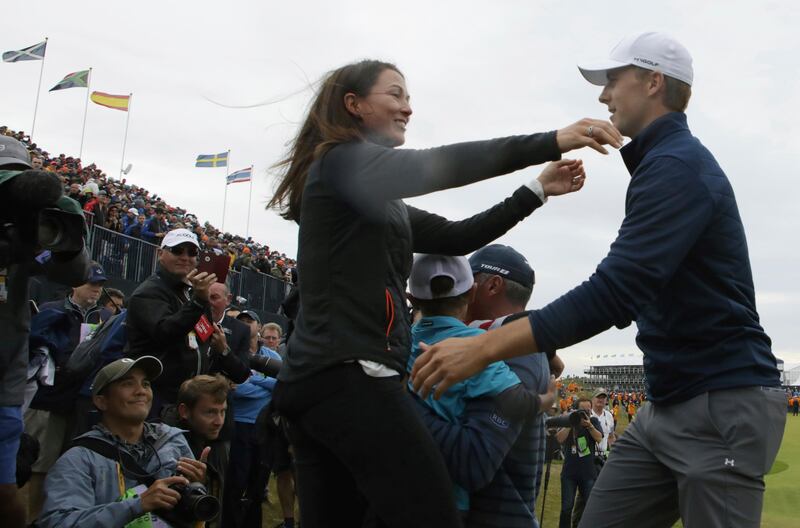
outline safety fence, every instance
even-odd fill
[[[93,224],[88,241],[92,258],[102,265],[107,275],[112,278],[122,279],[139,284],[156,271],[157,264],[158,246]],[[251,309],[275,313],[292,287],[284,281],[263,273],[247,269],[240,271],[230,270],[226,281],[233,296],[240,299],[236,303]]]

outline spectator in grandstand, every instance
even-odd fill
[[[586,398],[579,398],[578,403],[578,408],[575,412],[582,412],[586,414],[581,419],[579,428],[566,427],[560,428],[555,436],[561,445],[564,458],[564,463],[561,473],[561,510],[559,522],[559,528],[571,528],[572,515],[576,491],[580,492],[584,497],[589,497],[596,479],[596,470],[594,459],[596,444],[600,442],[603,436],[601,424],[596,417],[591,416],[592,402]]]
[[[104,226],[107,229],[117,232],[122,232],[122,224],[119,215],[119,210],[118,206],[114,205],[109,205],[106,220]]]
[[[159,244],[168,230],[164,217],[164,209],[160,207],[153,209],[153,214],[145,223],[142,229],[142,238],[146,241],[153,244]]]
[[[69,185],[68,191],[66,195],[77,202],[80,202],[81,194],[81,185],[77,183],[73,183]]]
[[[692,59],[685,47],[664,33],[643,33],[624,38],[601,68],[587,67],[581,70],[585,78],[604,87],[598,100],[607,106],[621,133],[633,139],[622,150],[623,159],[632,176],[627,193],[626,216],[609,253],[590,279],[530,316],[530,320],[511,323],[486,340],[479,337],[440,343],[417,361],[415,385],[425,393],[435,384],[439,393],[493,361],[540,350],[565,348],[615,326],[622,328],[637,320],[637,343],[644,351],[648,401],[617,443],[587,505],[581,526],[670,526],[680,517],[687,526],[757,526],[761,515],[765,476],[780,447],[786,416],[779,374],[769,338],[759,322],[745,233],[731,185],[711,153],[690,132],[684,111],[691,95]]]
[[[164,405],[175,405],[177,393],[182,382],[199,374],[221,372],[237,383],[247,379],[230,373],[240,368],[241,361],[230,351],[222,328],[210,321],[209,289],[216,281],[216,275],[196,271],[199,244],[194,234],[184,229],[177,229],[167,233],[163,238],[158,254],[158,270],[137,288],[130,298],[126,324],[129,340],[126,352],[129,357],[139,357],[157,351],[164,365],[164,373],[154,385],[154,400],[150,417],[159,417]]]
[[[611,125],[600,121],[584,121],[556,132],[448,146],[430,150],[393,149],[402,144],[411,113],[405,81],[395,66],[377,61],[364,61],[337,69],[326,77],[283,166],[287,168],[269,205],[285,205],[284,216],[300,223],[300,311],[273,398],[280,413],[289,419],[291,439],[299,458],[317,460],[318,465],[298,467],[299,496],[304,525],[316,526],[337,523],[359,524],[368,508],[388,526],[456,526],[460,524],[441,456],[410,405],[401,377],[409,351],[409,328],[405,313],[405,284],[413,251],[462,255],[481,247],[507,231],[543,203],[554,182],[533,182],[490,210],[456,223],[404,204],[400,199],[463,185],[561,157],[562,152],[589,145],[605,152],[598,142],[619,144],[620,139]],[[584,181],[581,162],[563,161],[558,182],[559,193],[578,190]],[[586,131],[590,124],[595,132],[593,139]]]
[[[134,238],[141,239],[142,237],[142,232],[146,221],[145,216],[140,214],[132,221],[128,225],[124,230],[124,234]]]
[[[181,494],[171,486],[205,481],[206,467],[204,461],[195,460],[181,430],[162,424],[145,422],[153,397],[151,382],[158,377],[162,369],[156,357],[144,356],[135,361],[127,358],[118,360],[106,366],[96,375],[92,388],[92,400],[102,415],[101,423],[76,440],[76,445],[59,458],[48,475],[45,485],[45,504],[36,525],[41,527],[128,526],[130,522],[138,526],[151,526],[155,522],[146,514],[155,515],[158,510],[171,510],[178,502]]]
[[[227,413],[227,403],[229,388],[229,381],[221,376],[198,375],[182,383],[178,395],[177,405],[178,422],[174,425],[186,431],[184,434],[195,458],[206,462],[206,485],[208,492],[219,500],[224,505],[224,499],[229,461],[229,450],[220,436]],[[206,528],[215,528],[224,525],[218,516],[214,521],[206,522]]]
[[[106,220],[109,202],[110,200],[105,190],[99,190],[96,195],[96,198],[92,199],[96,201],[91,209],[86,209],[90,206],[88,202],[83,209],[88,210],[94,214],[95,224],[101,227],[106,227]]]
[[[33,155],[31,158],[31,168],[34,170],[42,170],[43,168],[43,158],[38,155]]]
[[[45,350],[53,361],[55,372],[52,385],[45,385],[37,374],[28,377],[35,380],[28,384],[37,390],[24,417],[25,431],[36,439],[40,446],[40,455],[33,467],[29,487],[29,510],[34,517],[42,505],[42,486],[46,474],[75,436],[88,430],[88,413],[91,408],[90,402],[79,398],[79,392],[84,380],[71,378],[65,371],[65,366],[72,352],[89,330],[89,326],[102,323],[114,314],[97,303],[107,278],[103,269],[96,261],[92,266],[86,283],[73,289],[65,299],[42,304],[39,312],[31,320],[31,342],[34,350]]]
[[[248,247],[244,247],[241,252],[239,256],[235,259],[233,265],[233,269],[237,271],[242,271],[243,269],[247,269],[255,271],[258,271],[257,267],[253,264],[252,259],[251,249]]]

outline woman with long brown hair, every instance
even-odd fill
[[[621,145],[621,137],[609,122],[585,119],[558,131],[451,145],[427,150],[394,149],[403,144],[411,110],[405,79],[395,65],[377,61],[361,61],[332,71],[324,80],[286,159],[280,164],[286,168],[269,205],[281,207],[284,218],[299,222],[298,264],[300,308],[274,395],[275,406],[286,419],[296,459],[298,491],[304,527],[361,526],[368,511],[380,526],[447,527],[460,525],[447,472],[438,450],[417,415],[401,377],[410,349],[410,321],[405,294],[413,252],[465,255],[495,240],[541,205],[546,197],[580,190],[585,178],[581,161],[562,160],[549,165],[539,177],[496,206],[457,223],[405,204],[402,199],[480,181],[547,161],[560,160],[562,152],[586,146],[605,153],[602,144]]]

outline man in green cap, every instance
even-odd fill
[[[158,526],[157,513],[172,510],[180,500],[180,493],[173,487],[187,485],[191,482],[204,482],[206,478],[205,450],[200,461],[196,460],[181,430],[161,423],[145,423],[153,398],[151,384],[162,372],[161,362],[153,356],[143,356],[137,359],[123,358],[110,363],[98,372],[92,385],[92,399],[102,416],[101,422],[89,432],[77,438],[73,447],[60,457],[48,474],[45,483],[45,502],[36,526],[44,528],[59,526],[125,526],[135,521],[137,526]]]

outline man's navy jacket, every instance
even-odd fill
[[[730,183],[711,153],[690,133],[684,113],[673,112],[656,119],[620,151],[631,176],[626,199],[626,215],[610,251],[587,281],[528,317],[540,350],[556,350],[578,343],[613,326],[624,328],[635,320],[638,327],[637,344],[643,352],[648,399],[657,404],[677,403],[711,390],[750,386],[778,386],[779,376],[770,340],[759,323],[745,233]]]

